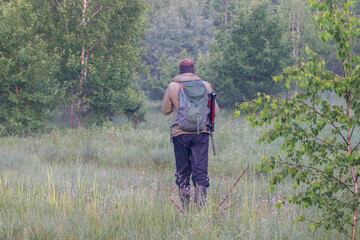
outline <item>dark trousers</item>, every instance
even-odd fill
[[[174,151],[176,163],[176,183],[180,188],[186,187],[190,185],[190,176],[191,176],[194,186],[201,185],[208,187],[209,186],[208,171],[208,156],[209,134],[205,133],[198,134],[184,134],[173,137]]]

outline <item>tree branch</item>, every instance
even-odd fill
[[[336,198],[334,198],[332,199],[346,206],[350,205]],[[330,198],[330,200],[331,200],[331,199]]]
[[[88,51],[88,55],[91,53],[95,46],[99,44],[101,42],[102,38],[103,37],[99,37],[97,41],[92,45]]]
[[[202,232],[205,231],[206,231],[207,226],[210,224],[213,218],[220,208],[228,198],[234,189],[241,179],[245,174],[249,168],[249,166],[247,166],[245,170],[243,172],[238,178],[236,182],[234,184],[231,189],[225,196],[222,201],[211,216],[209,220],[205,226]]]
[[[278,99],[282,100],[287,99],[294,101],[303,105],[307,107],[313,111],[320,116],[324,118],[325,118],[325,116],[313,107],[299,100],[294,99],[290,98],[284,98],[276,97],[272,96],[272,98]],[[346,139],[335,124],[332,122],[329,123],[337,130],[337,131],[340,135],[344,141],[346,143],[347,143]]]
[[[360,144],[360,141],[351,151],[351,155],[353,153]]]
[[[325,118],[323,114],[318,111],[313,107],[312,107],[305,103],[298,100],[294,100],[297,102],[299,102],[299,103],[304,105],[311,109],[315,112],[320,116],[324,118]],[[346,139],[342,134],[338,128],[333,122],[330,122],[330,123],[337,131],[343,139],[345,143],[347,143]]]
[[[57,9],[60,7],[60,3],[56,0],[55,1],[53,0],[52,1],[52,2]],[[54,2],[56,1],[56,3]]]
[[[328,145],[333,148],[335,148],[339,150],[341,150],[347,152],[347,150],[345,149],[338,148],[338,147],[327,142],[322,140],[317,137],[313,135],[310,136],[312,137],[323,143]]]
[[[100,8],[95,11],[95,13],[93,13],[92,17],[93,17],[104,7],[101,6]]]
[[[302,218],[306,221],[307,221],[311,223],[317,223],[319,222],[315,222],[308,219],[302,216]],[[351,223],[347,222],[344,218],[340,217],[341,221],[342,219],[343,221],[351,226],[353,226]],[[325,220],[327,220],[327,218],[322,218]],[[344,234],[344,235],[350,237],[348,235]]]
[[[176,204],[176,202],[172,199],[174,198],[170,197],[170,200],[175,206],[179,211],[181,214],[184,214],[184,212],[178,204]]]
[[[339,216],[339,218],[347,224],[351,226],[354,226],[352,225],[354,224],[350,223],[342,217],[339,215],[342,215],[338,213],[335,209],[331,208],[326,205],[322,205],[323,207],[327,209],[334,210]],[[309,220],[305,218],[303,218],[307,221],[311,222],[313,222]],[[317,200],[321,200],[320,198],[316,198]],[[327,219],[329,218],[325,218],[323,219]],[[337,200],[336,198],[335,200]],[[345,205],[347,205],[346,203]]]
[[[321,176],[321,173],[308,172],[310,173],[307,173],[313,176]],[[350,184],[345,184],[343,180],[342,182],[341,178],[340,181],[344,184],[341,184],[347,186],[348,189],[351,187],[355,186]],[[338,180],[332,179],[328,179],[332,181],[336,181]],[[340,200],[337,201],[342,202]]]
[[[15,84],[15,88],[16,96],[19,97],[19,92],[18,87],[16,81]]]
[[[221,210],[224,211],[225,211],[229,209],[234,206],[240,202],[240,200],[236,200],[238,201],[234,201],[236,202],[227,207]]]
[[[314,167],[302,165],[289,163],[283,162],[276,162],[276,163],[285,165],[299,167],[311,169],[317,171],[326,175],[337,182],[338,182],[351,192],[353,194],[355,194],[346,184],[339,179],[331,175],[326,174],[325,172],[321,170]]]
[[[351,139],[355,128],[357,127],[355,125],[352,130],[350,135],[350,139]],[[356,117],[354,116],[350,118]]]
[[[89,1],[88,4],[91,4],[89,8],[91,8],[99,2],[97,1],[93,2]]]

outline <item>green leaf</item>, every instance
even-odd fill
[[[244,110],[245,109],[249,106],[249,103],[247,102],[243,102],[245,103],[240,104],[240,109]]]
[[[326,42],[331,38],[331,34],[329,32],[325,31],[321,34],[322,39]]]
[[[278,109],[278,106],[280,105],[273,103],[271,103],[270,105],[273,109],[277,110],[275,109]]]
[[[279,199],[278,201],[275,205],[276,209],[279,210],[280,210],[282,206],[282,203]]]
[[[309,224],[310,229],[313,230],[317,229],[317,226],[314,224]]]

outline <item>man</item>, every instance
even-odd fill
[[[206,199],[206,190],[209,185],[208,172],[208,158],[209,130],[206,126],[198,131],[190,132],[180,129],[179,125],[175,123],[171,128],[171,135],[173,144],[176,163],[176,183],[178,186],[181,200],[184,206],[189,205],[190,195],[190,176],[191,176],[195,190],[194,198],[195,204],[204,204]],[[164,95],[161,108],[162,113],[166,115],[173,113],[175,120],[177,116],[179,105],[179,92],[181,83],[201,80],[195,74],[193,61],[189,59],[183,59],[179,65],[179,75],[175,76],[169,85]],[[210,84],[202,80],[206,88],[207,93],[211,93],[212,91]],[[217,103],[215,105],[215,116],[218,114],[219,110]]]

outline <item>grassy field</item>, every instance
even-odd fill
[[[256,145],[256,139],[261,133],[261,129],[251,129],[244,119],[233,117],[231,113],[222,112],[218,118],[215,132],[216,156],[209,152],[209,163],[210,185],[207,205],[199,209],[191,203],[190,209],[182,213],[177,207],[181,207],[174,175],[175,167],[172,145],[169,141],[169,127],[171,119],[160,114],[159,104],[153,103],[149,110],[147,121],[135,129],[127,122],[121,119],[112,124],[99,128],[79,130],[57,130],[47,135],[26,138],[10,137],[0,139],[0,239],[344,239],[336,231],[327,232],[322,229],[311,231],[306,223],[295,223],[296,218],[303,214],[314,216],[318,214],[317,209],[305,209],[289,204],[284,205],[278,211],[274,205],[293,193],[291,181],[278,187],[271,196],[267,191],[268,185],[266,176],[253,170],[262,154],[271,154],[279,151],[279,142],[272,145]],[[218,210],[218,207],[243,171],[248,165],[250,168]]]

